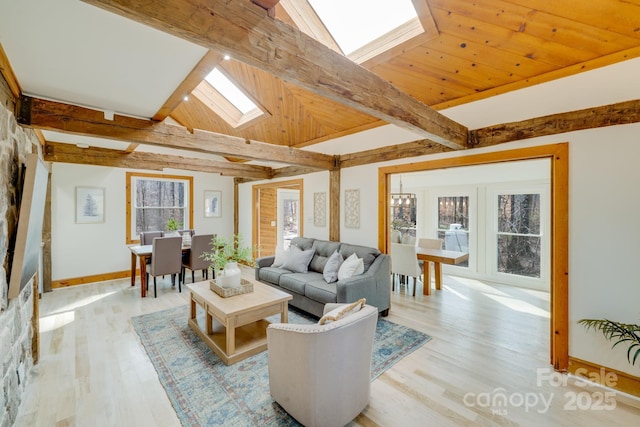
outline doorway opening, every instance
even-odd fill
[[[568,370],[568,358],[568,143],[549,145],[466,156],[385,167],[379,169],[378,225],[379,249],[388,254],[391,231],[389,210],[391,187],[391,175],[399,173],[443,169],[475,165],[481,165],[532,159],[549,159],[550,163],[550,277],[551,318],[550,323],[550,361],[556,370]]]
[[[253,200],[253,215],[252,240],[259,250],[255,257],[274,255],[277,247],[285,249],[294,237],[303,235],[303,180],[299,179],[256,185],[252,186]]]

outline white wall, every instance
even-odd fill
[[[52,277],[53,281],[130,270],[130,253],[126,245],[126,169],[57,163],[52,164]],[[194,228],[199,234],[212,233],[230,236],[233,230],[233,178],[221,176],[217,174],[196,173],[177,170],[167,170],[159,173],[194,177]],[[105,188],[105,222],[97,224],[75,224],[75,190],[76,186],[92,186]],[[218,218],[205,218],[203,212],[204,190],[222,190],[222,216]]]

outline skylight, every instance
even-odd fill
[[[210,84],[235,107],[243,114],[246,114],[258,108],[258,106],[248,97],[230,80],[221,72],[216,67],[215,69],[204,78]]]
[[[194,96],[235,129],[241,129],[253,125],[258,121],[267,118],[271,116],[269,112],[256,100],[249,95],[244,93],[240,86],[236,84],[222,71],[216,68],[190,93]]]
[[[372,2],[368,0],[308,0],[315,11],[344,53],[348,55],[378,38],[396,29],[411,20],[418,16],[411,0],[394,0],[392,5],[388,2]]]

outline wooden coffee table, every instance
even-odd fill
[[[189,325],[222,360],[228,365],[232,364],[263,351],[267,349],[266,328],[271,323],[264,318],[280,313],[280,321],[284,323],[288,322],[288,301],[292,298],[290,294],[261,283],[243,274],[243,278],[253,283],[253,292],[224,298],[211,291],[209,280],[187,285],[191,292],[191,305]],[[196,305],[203,307],[206,314],[205,319],[197,319],[196,312]]]

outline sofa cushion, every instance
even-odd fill
[[[321,256],[327,257],[331,256],[334,252],[340,248],[340,242],[327,241],[323,240],[314,240],[313,247],[316,253]]]
[[[289,270],[295,273],[304,273],[308,271],[308,267],[311,260],[314,254],[314,249],[302,250],[295,246],[291,246],[289,250],[285,262],[279,267],[283,269]]]
[[[355,253],[358,257],[363,259],[364,271],[366,272],[374,261],[376,257],[380,254],[380,251],[374,248],[356,245],[345,244],[343,243],[340,247],[340,252],[345,259]]]
[[[336,250],[332,254],[328,259],[324,267],[323,274],[324,280],[328,283],[334,282],[338,280],[338,271],[340,267],[344,260],[341,254]]]
[[[339,281],[352,277],[352,276],[361,274],[364,272],[364,268],[363,259],[358,257],[355,252],[351,256],[344,260],[340,267],[338,271],[337,277]]]
[[[305,292],[305,285],[312,281],[323,281],[322,274],[314,272],[308,272],[306,273],[293,273],[282,275],[280,277],[279,285],[284,289],[295,292],[304,296]]]
[[[336,242],[321,240],[315,240],[312,246],[315,252],[314,256],[310,264],[309,269],[316,272],[323,273],[324,271],[325,265],[328,259],[335,251],[339,249],[341,243]]]
[[[291,245],[294,245],[299,247],[300,249],[305,250],[311,249],[315,240],[314,238],[298,237],[296,237],[291,240]]]
[[[258,274],[258,278],[259,280],[274,284],[279,284],[280,278],[283,274],[292,274],[289,270],[284,269],[275,267],[264,267],[259,269]]]
[[[333,303],[337,302],[337,292],[336,283],[328,283],[323,280],[315,280],[307,283],[305,287],[305,296],[310,299],[324,304],[329,303]]]
[[[326,264],[328,260],[328,257],[317,255],[319,254],[315,253],[314,254],[308,267],[309,271],[315,271],[313,272],[323,273]]]

